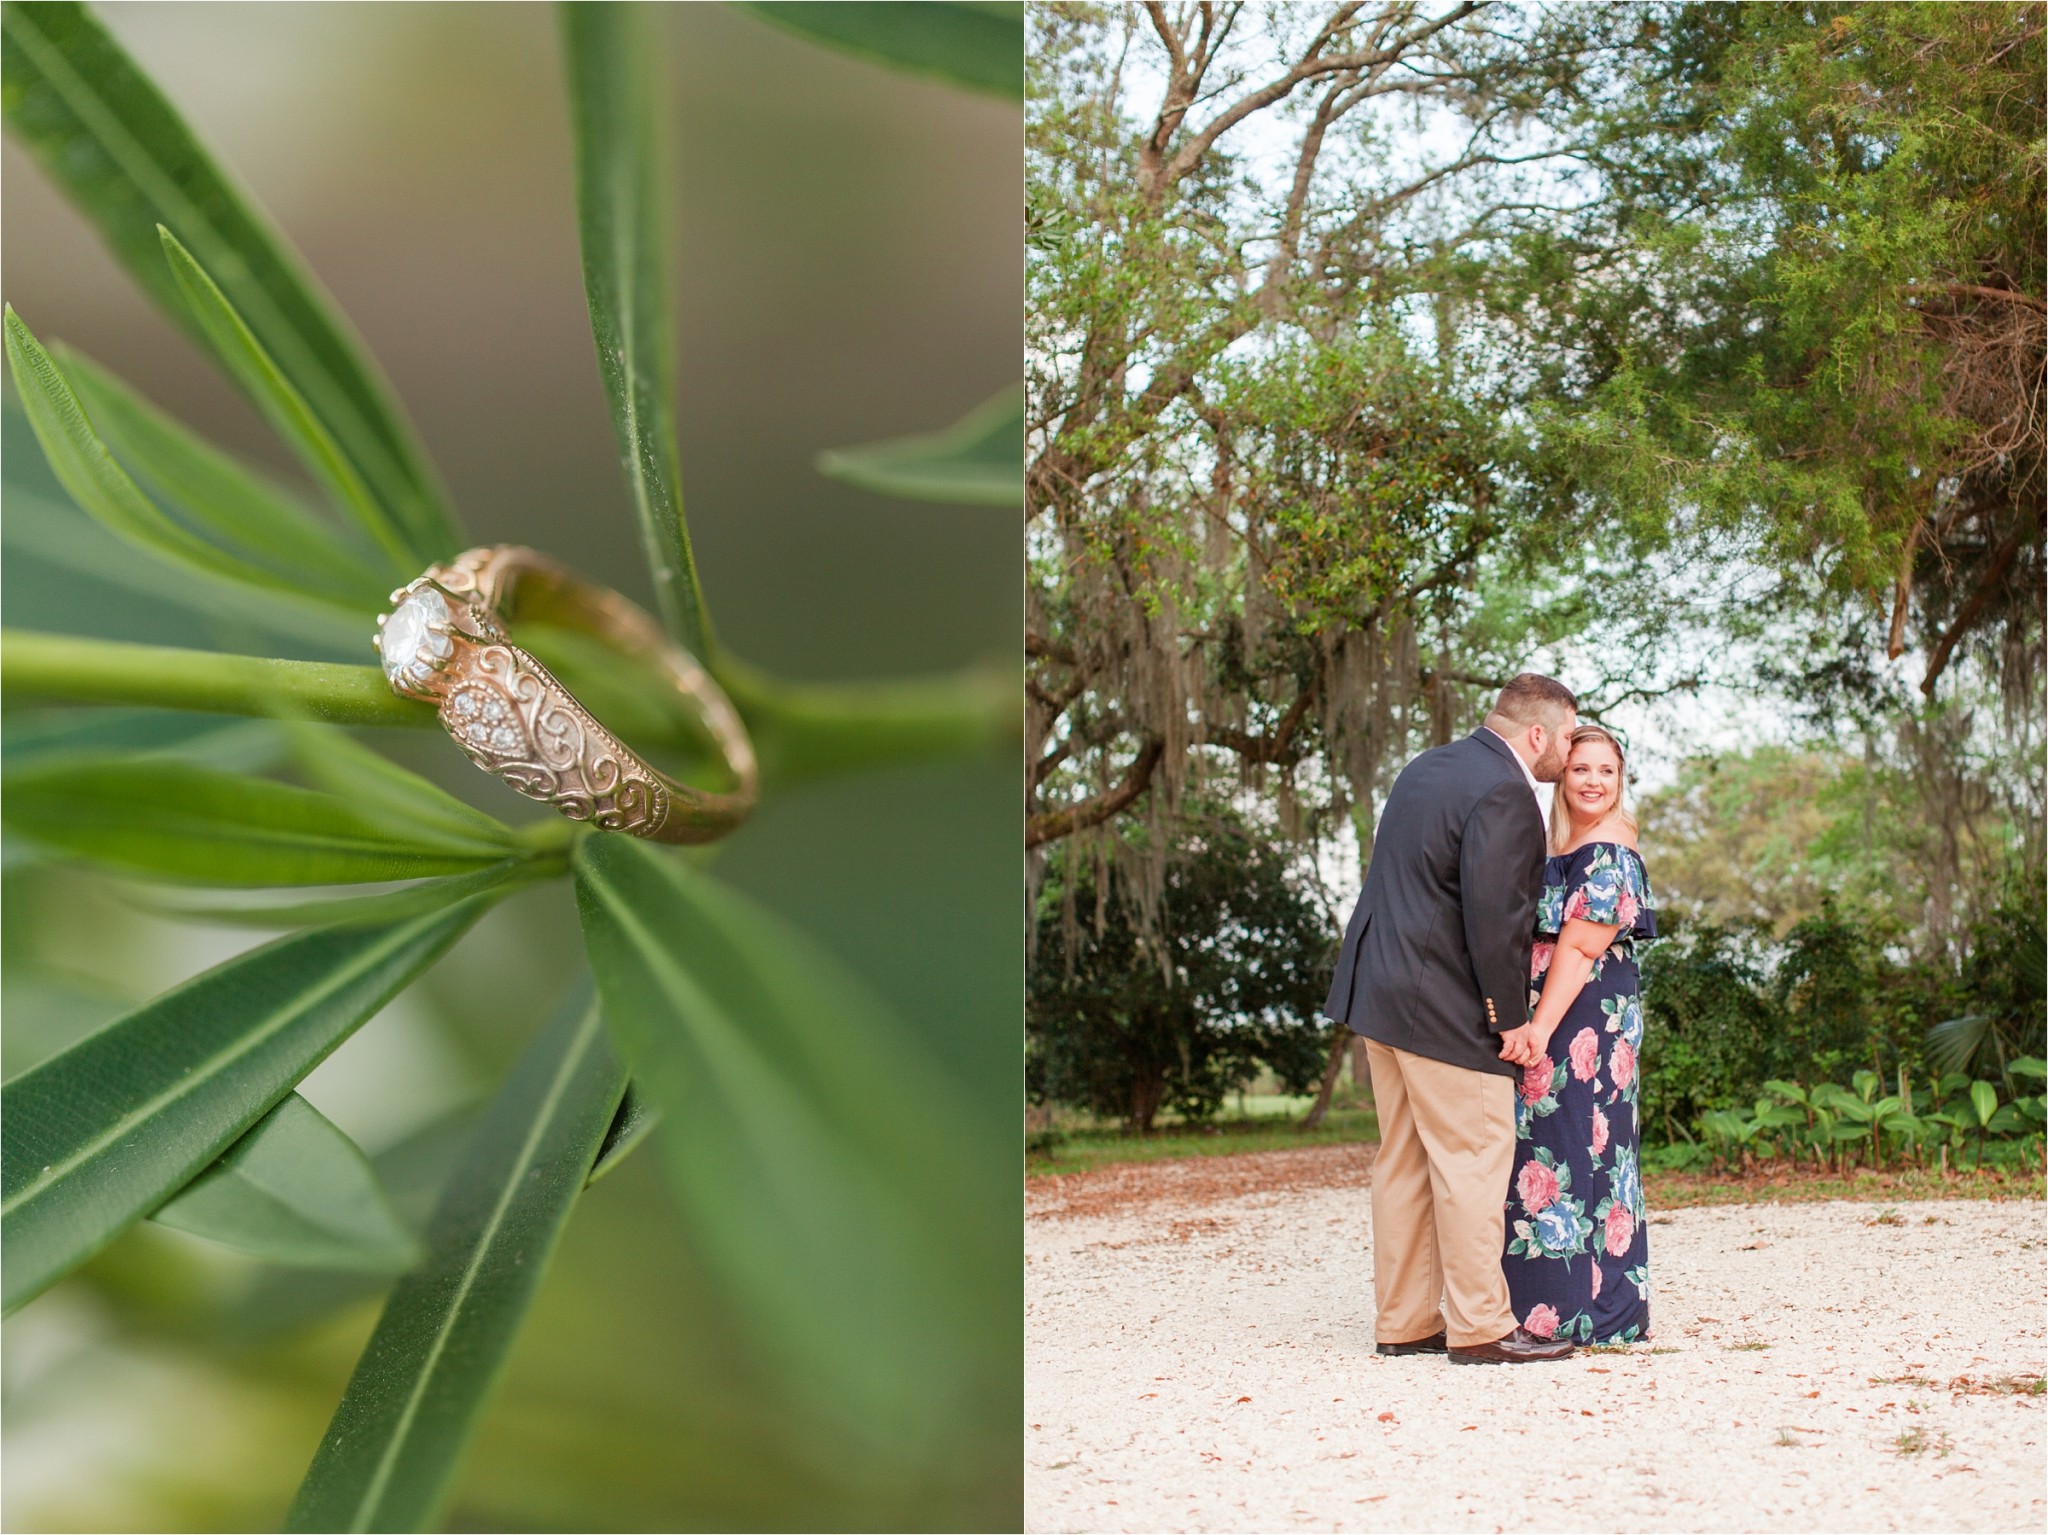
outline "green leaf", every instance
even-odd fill
[[[57,347],[63,370],[106,445],[147,483],[217,541],[287,572],[293,581],[373,612],[382,604],[389,581],[331,525],[316,516],[288,492],[200,438],[75,350]]]
[[[366,821],[393,835],[470,846],[484,845],[509,850],[519,847],[520,839],[515,830],[361,744],[340,729],[307,722],[293,722],[288,726],[300,770],[316,785],[341,798]]]
[[[750,3],[746,8],[765,20],[816,41],[890,67],[1019,102],[1023,99],[1024,36],[1022,3],[975,3],[971,0],[913,0],[909,3],[802,3],[798,0],[780,0],[776,3]]]
[[[363,613],[308,600],[297,591],[255,586],[169,561],[118,536],[75,505],[51,473],[25,413],[11,397],[0,405],[0,487],[5,513],[0,525],[7,560],[18,562],[12,582],[19,583],[33,566],[49,567],[70,589],[86,588],[86,602],[63,606],[72,628],[87,627],[108,638],[132,637],[131,623],[148,624],[151,609],[168,609],[174,620],[185,618],[226,648],[294,650],[328,654],[361,653],[364,642]]]
[[[367,1159],[354,1142],[296,1093],[289,1095],[232,1146],[224,1156],[154,1214],[155,1221],[274,1262],[300,1267],[397,1273],[419,1259],[420,1245],[393,1209]]]
[[[625,1076],[606,1040],[595,1005],[568,1013],[528,1047],[471,1139],[428,1228],[426,1261],[395,1287],[286,1519],[290,1530],[420,1530],[434,1527],[463,1454],[626,1087]]]
[[[695,565],[682,504],[675,432],[663,227],[656,71],[661,51],[654,8],[636,5],[564,4],[560,12],[577,159],[578,215],[587,302],[600,370],[663,620],[674,637],[702,660],[714,660],[713,639]]]
[[[389,554],[393,569],[405,578],[416,573],[419,561],[408,545],[405,533],[378,503],[326,427],[272,359],[217,284],[167,228],[161,235],[166,258],[207,343],[269,424],[293,450],[305,467]]]
[[[122,758],[95,762],[60,761],[7,774],[0,812],[9,828],[46,847],[143,873],[197,883],[252,886],[354,883],[464,873],[505,858],[505,842],[453,835],[391,835],[333,795],[170,760]]]
[[[690,1233],[768,1362],[782,1367],[786,1385],[878,1463],[915,1455],[925,1433],[961,1410],[1016,1341],[987,1329],[979,1302],[1014,1264],[1014,1232],[993,1231],[984,1214],[986,1190],[1002,1176],[980,1163],[986,1142],[958,1117],[956,1092],[902,1027],[830,958],[740,897],[643,843],[623,836],[588,836],[576,850],[578,904],[607,1019],[637,1087],[664,1115],[656,1136]]]
[[[405,530],[413,560],[408,574],[463,547],[463,538],[391,392],[346,324],[282,238],[221,171],[178,113],[83,6],[66,3],[19,4],[0,7],[0,102],[15,136],[100,230],[127,271],[170,317],[191,327],[194,322],[164,261],[158,231],[167,227],[213,276],[292,387],[312,408],[393,524]]]
[[[2039,1057],[2025,1056],[2012,1059],[2007,1069],[2014,1074],[2040,1080],[2048,1077],[2048,1063]]]
[[[1965,1072],[1988,1045],[1997,1019],[1991,1014],[1974,1014],[1941,1021],[1929,1027],[1924,1037],[1924,1054],[1929,1069],[1945,1077]],[[1951,1089],[1944,1083],[1944,1094]]]
[[[644,1141],[660,1120],[660,1111],[649,1104],[644,1095],[629,1089],[598,1152],[586,1181],[586,1186],[594,1184],[611,1171]]]
[[[1996,1091],[1991,1083],[1980,1080],[1972,1083],[1969,1093],[1969,1101],[1979,1125],[1988,1125],[1999,1107]]]
[[[10,1311],[91,1256],[212,1163],[354,1030],[436,959],[491,903],[481,895],[439,912],[388,926],[324,929],[286,937],[229,961],[144,1005],[6,1084],[0,1096],[0,1288]]]
[[[53,472],[77,505],[118,536],[178,565],[250,585],[297,593],[288,577],[232,555],[196,535],[161,510],[139,488],[101,440],[62,371],[9,305],[4,314],[6,352],[22,406]],[[300,593],[300,600],[311,604],[315,599]]]
[[[215,1334],[234,1348],[260,1347],[330,1318],[337,1312],[383,1293],[390,1276],[340,1270],[315,1271],[271,1265],[260,1270],[215,1322]],[[469,1104],[437,1117],[369,1158],[378,1181],[409,1231],[423,1231],[475,1126],[480,1106]]]
[[[204,922],[226,926],[281,931],[305,927],[384,923],[435,910],[474,894],[497,890],[500,894],[563,870],[540,859],[509,858],[467,874],[419,881],[392,891],[369,895],[299,902],[226,904],[181,902],[153,894],[131,893],[127,898],[133,903],[174,920]]]
[[[953,426],[935,433],[899,438],[862,447],[826,451],[817,461],[820,472],[871,491],[920,500],[991,506],[1020,507],[1023,499],[1023,390],[1016,385],[991,398]]]

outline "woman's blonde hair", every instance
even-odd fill
[[[1610,746],[1617,756],[1619,767],[1617,778],[1618,798],[1613,814],[1627,827],[1632,838],[1639,830],[1635,818],[1626,805],[1627,753],[1620,739],[1604,727],[1596,724],[1584,724],[1573,729],[1567,739],[1566,762],[1579,744],[1589,740],[1599,740]],[[1550,851],[1554,854],[1565,852],[1571,837],[1571,819],[1563,798],[1563,779],[1560,778],[1550,821]]]

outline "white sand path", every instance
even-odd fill
[[[1384,1359],[1373,1354],[1365,1151],[1335,1148],[1352,1172],[1299,1177],[1306,1151],[1034,1181],[1027,1230],[1026,1529],[1033,1531],[1385,1530],[1390,1531],[2040,1531],[2048,1527],[2042,1397],[1981,1388],[2044,1371],[2044,1207],[2038,1202],[1899,1202],[1893,1225],[1878,1205],[1855,1202],[1651,1210],[1653,1343],[1554,1364],[1467,1369],[1431,1357]]]

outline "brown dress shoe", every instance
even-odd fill
[[[1569,1339],[1541,1339],[1518,1326],[1508,1335],[1491,1343],[1446,1349],[1451,1363],[1462,1364],[1520,1363],[1563,1359],[1572,1356],[1574,1346]]]
[[[1394,1343],[1381,1342],[1376,1345],[1376,1353],[1385,1356],[1400,1356],[1420,1354],[1441,1354],[1447,1352],[1447,1335],[1443,1330],[1427,1337],[1413,1341]]]

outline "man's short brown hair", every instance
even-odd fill
[[[1514,677],[1502,690],[1492,712],[1523,726],[1547,723],[1545,717],[1561,710],[1576,715],[1577,703],[1575,695],[1559,681],[1539,674],[1525,673]]]

